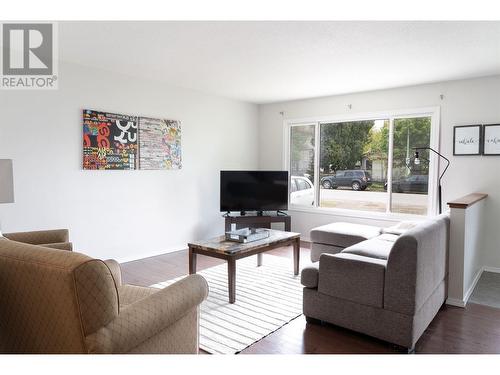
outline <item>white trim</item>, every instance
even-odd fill
[[[464,308],[465,306],[465,305],[464,301],[458,299],[452,298],[448,298],[445,302],[445,304],[458,307]]]
[[[290,127],[288,126],[283,126],[283,137],[282,160],[283,170],[289,171],[289,167],[287,167],[287,162],[289,153],[290,141]],[[289,182],[289,187],[288,202],[289,204],[290,196],[290,184]]]
[[[315,194],[315,203],[314,207],[293,206],[290,202],[290,191],[288,195],[289,211],[296,211],[322,213],[343,216],[392,220],[390,218],[409,218],[414,219],[435,216],[438,212],[438,188],[439,168],[437,156],[433,152],[429,152],[430,156],[429,163],[429,183],[431,187],[428,193],[428,206],[427,215],[411,215],[388,212],[382,214],[372,211],[350,210],[334,208],[319,207],[319,161],[320,135],[319,124],[327,122],[338,122],[385,119],[390,121],[390,128],[389,137],[393,136],[393,123],[395,119],[427,116],[431,117],[430,147],[439,151],[440,119],[440,106],[425,107],[353,114],[334,115],[302,118],[289,118],[283,120],[283,156],[282,163],[284,170],[290,171],[290,153],[291,127],[311,125],[315,125],[315,170],[314,176]],[[387,211],[391,210],[392,190],[392,183],[388,187],[388,202]],[[392,170],[392,163],[388,163],[388,182],[392,181],[392,172],[389,176],[389,170]],[[393,151],[393,142],[389,142],[389,154]]]
[[[468,302],[482,275],[484,271],[485,272],[500,273],[500,268],[487,266],[482,266],[477,272],[470,287],[468,289],[464,296],[464,299],[462,300],[454,298],[449,298],[446,300],[446,304],[461,307],[465,307]]]
[[[469,299],[473,292],[481,276],[484,271],[484,267],[481,267],[477,272],[470,286],[464,296],[464,301],[465,305],[467,304]]]
[[[428,193],[428,215],[437,214],[439,211],[439,206],[438,185],[440,165],[441,159],[433,152],[429,152],[430,157],[429,170],[430,186],[432,190],[430,195]],[[435,107],[433,114],[431,116],[431,123],[430,146],[435,150],[440,151],[440,107]],[[444,211],[447,208],[443,208]]]
[[[399,213],[391,213],[371,211],[366,211],[346,209],[322,207],[310,207],[294,206],[289,208],[288,212],[299,212],[335,216],[355,218],[399,222],[404,220],[421,221],[428,219],[428,216],[420,215],[415,215]]]
[[[496,273],[500,273],[500,268],[487,266],[484,266],[483,268],[483,272],[489,272]]]
[[[314,197],[315,207],[319,206],[320,198],[320,179],[319,160],[320,154],[319,149],[319,145],[321,141],[320,136],[320,127],[319,123],[316,123],[315,126],[314,152],[314,179],[313,183],[315,188],[314,191]]]
[[[321,116],[301,118],[290,118],[284,119],[284,123],[287,125],[293,124],[302,125],[314,123],[331,122],[338,122],[357,121],[379,119],[385,119],[403,117],[419,117],[422,115],[429,114],[431,115],[439,111],[440,106],[435,106],[433,107],[423,107],[408,109],[401,109],[381,111],[350,114]]]
[[[392,193],[393,183],[392,185],[393,177],[393,163],[388,162],[387,169],[387,192],[386,213],[391,215],[392,202],[393,198]],[[389,138],[388,161],[393,160],[394,152],[394,118],[389,118]]]

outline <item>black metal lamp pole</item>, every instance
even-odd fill
[[[450,164],[450,160],[435,150],[429,147],[416,147],[412,149],[416,150],[415,151],[415,161],[419,160],[419,155],[418,150],[429,150],[433,152],[439,156],[447,161],[447,164],[445,168],[441,174],[438,181],[438,185],[439,205],[439,212],[441,215],[442,211],[442,193],[441,180],[443,176],[447,170]]]

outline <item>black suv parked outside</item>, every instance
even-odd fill
[[[402,193],[419,193],[428,194],[428,175],[409,175],[411,176],[404,177],[400,179],[393,182],[393,192]],[[384,190],[387,190],[387,181],[384,185]]]
[[[364,190],[373,183],[369,172],[364,170],[345,170],[343,171],[337,171],[335,175],[327,176],[321,178],[320,183],[323,188],[328,189],[335,189],[339,187],[350,187],[354,190],[358,191],[360,190]]]

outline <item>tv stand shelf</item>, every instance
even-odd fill
[[[235,216],[225,215],[225,230],[226,232],[231,230],[231,225],[236,223],[236,229],[248,227],[271,228],[271,223],[284,223],[284,231],[291,232],[291,217],[286,215],[265,215],[259,216],[255,215]]]

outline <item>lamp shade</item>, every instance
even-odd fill
[[[8,159],[0,159],[0,203],[13,203],[14,201],[13,171],[12,160]]]

